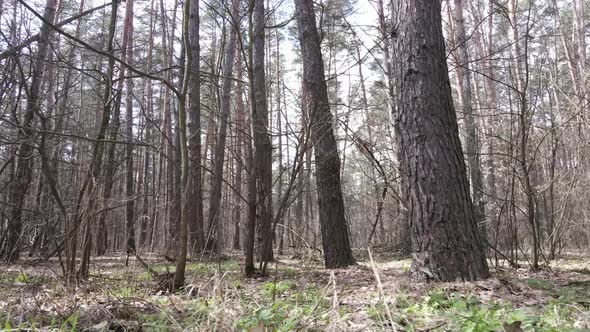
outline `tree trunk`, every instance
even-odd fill
[[[191,248],[194,253],[198,253],[204,248],[203,221],[203,215],[201,171],[201,123],[200,90],[201,86],[200,77],[200,40],[199,36],[200,22],[198,1],[195,0],[191,5],[190,11],[189,35],[191,58],[189,97],[190,106],[189,111],[189,160],[190,164],[188,197],[189,205],[188,215],[191,241]]]
[[[254,1],[252,46],[253,50],[253,98],[252,102],[254,141],[255,149],[254,158],[257,169],[258,210],[259,215],[258,232],[260,247],[259,259],[263,262],[268,262],[273,260],[272,242],[274,237],[272,230],[272,144],[269,132],[269,114],[267,106],[266,91],[265,58],[265,34],[264,30],[265,18],[264,0],[250,0]]]
[[[400,24],[396,47],[400,57],[397,71],[399,104],[396,120],[402,151],[402,163],[407,181],[406,194],[409,208],[413,254],[414,258],[410,272],[412,279],[423,281],[477,280],[490,277],[482,243],[475,222],[459,135],[456,116],[453,106],[447,66],[441,19],[441,0],[403,0],[399,9]]]
[[[130,144],[126,145],[126,188],[125,192],[126,196],[126,246],[127,253],[135,253],[136,249],[135,238],[135,218],[134,182],[133,141],[133,82],[132,78],[127,78],[126,82],[127,86],[126,107],[126,131],[127,139]],[[126,15],[124,24],[126,28],[128,41],[125,50],[127,63],[133,65],[133,0],[126,0]],[[128,76],[132,75],[131,71],[128,71]]]
[[[119,73],[113,112],[111,121],[110,136],[111,143],[107,146],[107,159],[105,163],[104,182],[102,197],[103,210],[99,215],[97,228],[96,249],[96,255],[104,255],[107,249],[108,241],[108,228],[106,222],[109,211],[109,206],[116,174],[117,170],[116,153],[117,145],[116,143],[120,128],[121,122],[121,105],[123,89],[124,75],[125,71],[122,67]],[[133,10],[132,1],[130,1],[131,7],[126,9],[122,45],[122,59],[131,65],[132,61],[128,58],[130,46],[129,45],[132,28],[132,22]],[[132,97],[128,94],[128,98]]]
[[[247,216],[244,240],[245,263],[244,272],[246,277],[252,277],[255,271],[254,260],[254,253],[257,210],[257,201],[256,203],[257,193],[256,182],[257,176],[256,174],[257,168],[254,162],[254,156],[252,128],[252,116],[253,112],[250,112],[250,116],[245,121],[245,136],[244,140],[245,148],[245,167],[248,175],[247,186]],[[253,83],[252,56],[252,49],[250,46],[248,54],[248,76],[251,88]],[[252,35],[252,12],[250,12],[249,18],[250,22],[249,27],[249,34]],[[252,90],[250,88],[250,97],[252,100]],[[250,105],[252,108],[253,104],[251,101]]]
[[[43,24],[40,30],[37,54],[33,64],[32,79],[30,88],[27,92],[27,102],[25,111],[22,119],[17,141],[22,142],[19,147],[16,153],[16,173],[10,187],[10,198],[11,206],[6,245],[3,252],[6,262],[13,262],[19,259],[20,255],[20,244],[22,229],[23,209],[26,196],[32,179],[34,143],[34,134],[32,126],[35,113],[40,112],[40,102],[39,98],[42,81],[45,76],[45,60],[49,51],[49,38],[51,30],[49,24]],[[55,18],[57,5],[58,0],[46,0],[44,18],[49,22],[53,22]]]
[[[152,158],[150,146],[145,147],[144,160],[144,178],[145,178],[143,191],[144,197],[143,196],[142,212],[140,230],[140,246],[145,246],[150,244],[151,237],[148,236],[148,229],[150,225],[154,225],[154,220],[150,217],[149,206],[150,179],[152,182],[152,190],[155,194],[155,167],[152,169],[151,180],[149,176],[150,162]],[[145,133],[145,142],[152,143],[153,113],[153,83],[148,79],[145,84],[145,102],[146,106]],[[152,70],[153,62],[153,44],[154,38],[153,34],[154,22],[154,0],[151,0],[150,9],[150,21],[149,25],[150,29],[148,50],[147,55],[147,70],[148,72]],[[151,199],[155,206],[155,200]]]
[[[66,274],[67,280],[71,287],[75,281],[76,273],[76,268],[77,234],[83,219],[86,217],[84,233],[83,251],[78,272],[78,277],[82,279],[86,279],[89,271],[90,253],[92,240],[91,234],[92,228],[90,227],[94,217],[94,212],[93,210],[96,206],[94,197],[95,185],[94,179],[98,178],[101,171],[105,145],[104,141],[109,124],[114,101],[113,100],[113,80],[115,63],[113,58],[109,58],[108,63],[107,72],[104,83],[102,113],[99,120],[100,124],[94,145],[89,167],[78,194],[74,223],[70,229],[66,229],[67,238],[66,242],[68,249],[68,257]],[[109,24],[107,41],[106,46],[108,54],[114,55],[114,49],[113,47],[116,28],[118,6],[117,2],[113,2],[111,9],[111,16]],[[85,193],[88,193],[88,199],[85,209],[81,211]]]
[[[235,47],[237,39],[237,26],[239,11],[239,0],[232,0],[232,6],[231,17],[232,23],[229,40],[226,46],[225,53],[223,73],[223,77],[219,126],[217,143],[215,146],[215,152],[213,170],[210,187],[211,193],[208,218],[209,228],[208,232],[209,241],[214,241],[213,249],[219,253],[221,250],[221,224],[220,220],[221,212],[220,208],[221,204],[223,176],[228,120],[230,111],[231,89],[235,51]]]
[[[531,162],[528,157],[528,152],[529,136],[531,132],[531,126],[530,119],[531,113],[528,106],[527,92],[529,83],[528,56],[528,37],[521,41],[520,34],[518,29],[517,10],[518,3],[514,0],[509,0],[508,7],[510,12],[512,45],[511,49],[514,66],[514,87],[517,95],[518,109],[517,117],[519,128],[519,134],[517,146],[518,154],[517,161],[520,172],[520,180],[525,197],[526,203],[526,215],[528,223],[531,228],[532,248],[532,256],[531,267],[536,270],[538,267],[540,250],[538,218],[536,216],[536,193],[532,184],[531,177]],[[525,42],[524,55],[521,51],[521,42]],[[530,26],[527,21],[526,34],[528,36]]]
[[[177,215],[179,202],[175,202],[175,191],[174,184],[176,163],[174,158],[175,150],[172,133],[171,94],[170,89],[165,88],[161,111],[162,123],[160,142],[160,166],[166,190],[162,215],[163,219],[167,221],[168,231],[166,234],[169,240],[175,239],[178,234],[178,225],[179,221]],[[173,47],[169,37],[169,26],[164,1],[160,0],[160,4],[162,39],[162,56],[163,66],[167,69],[164,75],[164,79],[170,82],[172,77],[171,72]]]
[[[400,136],[393,122],[397,111],[395,90],[397,89],[394,73],[398,68],[399,64],[394,61],[394,55],[397,53],[392,50],[394,44],[385,17],[385,12],[382,0],[377,0],[377,8],[379,20],[379,28],[382,40],[382,45],[384,52],[385,70],[387,86],[388,116],[390,123],[389,133],[391,141],[394,146],[396,163],[392,166],[397,168],[400,178],[398,185],[398,191],[402,194],[407,186],[404,174],[405,170],[401,161],[403,159],[401,149]],[[406,208],[408,205],[403,194],[397,203],[398,215],[399,238],[398,243],[401,255],[409,255],[411,251],[410,228],[409,214]],[[392,19],[391,25],[399,25],[398,19],[392,18],[400,18],[397,6],[390,5],[390,15]]]
[[[246,125],[246,137],[245,141],[246,149],[246,170],[248,174],[247,189],[247,203],[248,207],[247,214],[247,220],[245,230],[244,248],[245,256],[245,261],[244,272],[247,278],[251,276],[255,273],[254,258],[255,231],[256,225],[256,212],[257,208],[256,203],[256,196],[257,192],[256,187],[256,169],[254,162],[252,142],[251,119],[249,119]]]
[[[179,230],[180,233],[176,257],[176,267],[172,289],[177,289],[184,286],[187,257],[189,230],[189,203],[188,199],[189,161],[189,156],[187,134],[187,96],[191,79],[192,61],[199,61],[199,59],[193,59],[190,47],[190,37],[191,15],[194,20],[196,18],[190,14],[194,14],[194,9],[190,6],[198,6],[198,1],[192,1],[188,0],[184,2],[182,20],[182,54],[184,62],[181,67],[182,71],[180,90],[176,94],[178,105],[178,133],[179,139],[178,150],[180,150],[180,174],[179,189],[180,193]]]
[[[283,195],[283,172],[284,168],[283,163],[283,142],[282,119],[281,96],[282,77],[281,74],[280,45],[280,39],[278,29],[275,33],[276,39],[276,68],[277,114],[277,124],[278,146],[278,159],[279,163],[278,182],[278,197],[280,200]],[[282,222],[279,232],[278,254],[281,255],[283,254],[285,231],[285,223]]]
[[[465,30],[462,0],[454,0],[453,20],[455,29],[456,42],[458,49],[460,99],[463,115],[465,118],[465,126],[467,134],[466,145],[467,162],[469,171],[472,194],[475,221],[484,240],[486,238],[485,211],[483,181],[480,162],[479,139],[477,132],[477,127],[475,122],[472,101],[472,80],[470,66],[470,61],[467,35]]]
[[[330,110],[321,51],[320,39],[317,31],[313,1],[309,0],[296,0],[295,4],[298,15],[298,27],[304,70],[303,82],[305,91],[308,95],[306,108],[309,113],[317,172],[316,176],[319,206],[319,215],[325,264],[325,268],[336,268],[348,266],[354,263],[345,216],[344,205],[340,180],[340,160],[334,133],[333,118]]]
[[[247,151],[245,143],[245,136],[244,134],[247,130],[245,120],[242,82],[238,80],[235,87],[236,91],[236,141],[237,157],[235,171],[235,188],[234,203],[233,218],[234,226],[233,249],[238,250],[240,249],[240,227],[242,211],[242,195],[243,169],[243,164],[245,163]],[[238,60],[236,66],[236,77],[242,77],[242,58],[240,55],[240,48],[236,49]]]

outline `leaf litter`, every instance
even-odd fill
[[[6,266],[0,274],[0,318],[5,328],[42,330],[131,331],[292,331],[392,331],[584,331],[590,328],[590,258],[578,255],[568,256],[539,271],[498,267],[492,269],[493,277],[485,281],[420,284],[411,282],[407,275],[411,261],[382,257],[368,258],[347,269],[325,270],[317,260],[306,260],[282,257],[272,264],[268,276],[248,279],[242,277],[239,252],[227,259],[188,263],[186,288],[173,294],[156,289],[156,283],[139,264],[132,262],[126,268],[124,255],[116,255],[94,259],[89,281],[78,286],[75,291],[66,289],[58,274],[58,261],[42,263],[24,260],[20,265]],[[173,271],[174,267],[167,261],[155,255],[148,255],[145,260],[156,270],[162,272]]]

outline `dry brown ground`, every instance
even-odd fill
[[[590,330],[590,259],[586,255],[570,254],[538,272],[525,269],[494,268],[491,280],[465,283],[422,284],[412,283],[406,276],[411,261],[377,257],[373,263],[366,257],[356,266],[339,270],[324,270],[316,256],[303,259],[279,258],[278,263],[271,265],[269,276],[249,279],[242,278],[240,260],[231,256],[223,260],[191,263],[188,268],[188,286],[184,291],[174,294],[157,291],[149,274],[133,259],[125,267],[125,257],[118,255],[93,259],[90,281],[81,285],[73,292],[65,288],[60,278],[57,261],[41,262],[28,259],[17,265],[3,266],[0,276],[0,323],[5,329],[112,330],[194,330],[211,331],[248,330],[252,331],[275,330],[333,330],[362,331],[366,330],[473,331],[503,330],[508,331],[534,330],[545,331]],[[174,269],[170,263],[154,255],[146,255],[145,260],[161,273]],[[512,329],[511,323],[521,324],[521,329]]]

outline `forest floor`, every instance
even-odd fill
[[[73,292],[66,289],[58,276],[59,266],[55,260],[43,263],[25,260],[18,265],[3,266],[0,275],[0,327],[7,330],[168,331],[291,331],[296,330],[392,331],[579,331],[590,330],[590,257],[571,253],[537,272],[526,269],[493,268],[493,278],[481,282],[429,284],[412,283],[407,276],[411,261],[376,256],[372,262],[365,252],[357,252],[358,265],[347,269],[324,270],[318,256],[299,259],[283,256],[270,266],[269,276],[247,279],[243,277],[238,254],[213,262],[190,262],[187,268],[187,288],[174,294],[157,291],[151,275],[134,259],[125,267],[125,255],[95,258],[92,263],[90,280]],[[174,270],[173,264],[155,256],[146,256],[147,263],[161,273]]]

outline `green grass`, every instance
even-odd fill
[[[590,280],[576,281],[571,281],[564,285],[560,286],[549,280],[530,278],[527,280],[527,284],[534,289],[540,290],[545,294],[555,299],[556,301],[564,303],[578,303],[590,309]]]
[[[580,309],[574,305],[560,301],[552,301],[544,308],[535,309],[529,308],[519,308],[507,301],[498,302],[494,301],[486,302],[474,295],[463,295],[459,293],[447,293],[440,288],[429,293],[414,303],[403,295],[398,297],[396,309],[393,314],[397,324],[402,325],[406,331],[417,331],[436,327],[443,331],[463,331],[467,332],[502,331],[504,324],[519,322],[521,327],[525,331],[575,331],[580,324],[578,316]],[[367,308],[368,315],[380,326],[385,326],[387,321],[383,303]],[[545,287],[549,284],[532,282],[538,286]]]
[[[555,288],[555,284],[551,281],[543,279],[533,278],[529,278],[525,280],[529,286],[536,289],[545,290],[550,290],[554,288]]]
[[[191,330],[214,331],[240,331],[263,330],[267,331],[322,330],[352,326],[370,331],[392,330],[386,310],[391,311],[392,319],[399,331],[504,331],[506,324],[519,324],[524,331],[578,331],[590,325],[590,280],[582,273],[576,278],[538,274],[533,278],[518,279],[515,275],[510,276],[520,287],[507,291],[503,288],[495,289],[497,282],[484,283],[484,292],[470,287],[455,286],[451,289],[430,287],[450,287],[445,284],[426,286],[430,291],[395,284],[395,293],[380,295],[366,275],[370,270],[352,269],[337,278],[346,278],[344,283],[338,282],[339,307],[333,308],[332,302],[333,292],[326,271],[319,269],[302,270],[292,266],[279,265],[269,269],[270,277],[245,279],[236,260],[217,263],[189,263],[187,267],[187,282],[195,284],[196,292],[185,291],[173,294],[157,293],[151,276],[141,270],[122,268],[90,280],[86,293],[80,293],[77,303],[70,302],[71,296],[65,289],[57,287],[59,278],[41,277],[34,271],[23,269],[0,275],[0,283],[10,306],[5,312],[0,312],[0,329],[48,329],[58,331],[72,331],[94,326],[105,326],[110,328],[139,327],[147,331],[176,331]],[[50,289],[51,303],[63,303],[64,312],[30,309],[19,302],[23,292],[37,292],[41,289]],[[172,272],[175,266],[168,264],[157,264],[153,268],[160,273]],[[405,262],[389,264],[388,268],[403,271],[406,267]],[[39,301],[46,301],[50,298],[41,296]]]
[[[290,331],[300,329],[314,322],[321,321],[325,323],[329,322],[329,313],[331,305],[327,298],[317,287],[313,286],[302,289],[298,288],[293,282],[287,281],[280,281],[278,282],[267,282],[259,287],[262,297],[262,301],[258,303],[250,301],[246,298],[242,298],[242,306],[246,309],[244,313],[237,323],[237,329],[243,331],[247,331],[257,328],[264,328],[270,331]],[[340,311],[339,315],[345,315],[346,311]]]
[[[60,323],[56,317],[50,317],[46,315],[37,314],[25,316],[23,321],[19,322],[16,321],[16,317],[11,317],[10,313],[5,313],[0,316],[0,321],[4,321],[3,327],[5,331],[11,331],[30,330],[35,331],[39,329],[50,331],[69,332],[78,331],[78,321],[80,316],[79,312],[75,312]],[[22,320],[23,316],[19,319]]]

